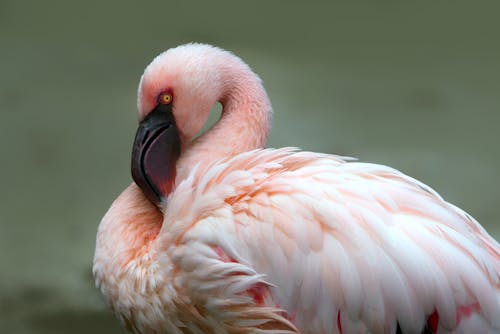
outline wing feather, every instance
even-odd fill
[[[212,262],[192,259],[207,257],[207,248],[184,253],[186,270],[193,270],[193,264],[212,267],[212,271],[203,270],[196,275],[216,273],[225,279],[225,296],[235,296],[260,284],[265,284],[271,293],[266,300],[267,305],[278,308],[305,333],[338,333],[340,323],[344,332],[394,333],[398,323],[404,332],[419,332],[431,313],[438,311],[441,330],[452,331],[458,324],[457,310],[463,305],[479,304],[481,324],[488,322],[493,330],[500,331],[499,279],[500,275],[500,247],[473,218],[445,201],[431,188],[389,167],[346,161],[340,157],[286,149],[276,150],[267,149],[248,152],[207,166],[201,166],[173,192],[169,206],[175,208],[176,196],[192,205],[183,217],[174,212],[168,221],[174,222],[169,228],[172,243],[199,243],[218,247],[236,263],[214,264],[221,259],[212,256]],[[207,290],[213,291],[218,287],[212,284]],[[204,284],[200,277],[197,284]]]

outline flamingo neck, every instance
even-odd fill
[[[144,195],[136,184],[132,182],[114,202],[100,223],[96,243],[93,271],[97,286],[101,291],[107,303],[129,331],[144,333],[174,332],[172,319],[179,319],[178,307],[181,307],[175,286],[174,278],[177,272],[172,261],[174,248],[170,248],[171,244],[165,242],[168,232],[162,230],[164,216]]]
[[[155,242],[162,225],[163,217],[154,205],[148,201],[136,184],[132,183],[114,202],[100,223],[97,236],[93,270],[97,285],[102,291],[108,302],[117,313],[126,312],[127,308],[126,303],[122,297],[124,292],[138,300],[144,299],[154,292],[154,287],[168,279],[168,268],[163,268],[165,272],[158,274],[156,266],[160,252]]]
[[[222,104],[221,118],[210,130],[186,146],[177,165],[178,180],[183,180],[197,164],[206,164],[225,157],[230,157],[243,152],[264,147],[271,126],[272,106],[259,77],[245,64],[226,64],[226,68],[222,69],[224,82],[221,94],[217,100]]]

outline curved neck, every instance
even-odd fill
[[[148,265],[156,260],[157,252],[152,250],[153,243],[161,229],[163,217],[156,207],[146,198],[136,184],[132,182],[114,202],[100,223],[96,241],[96,250],[94,260],[94,273],[100,285],[112,285],[118,281],[118,277],[122,277],[131,268],[141,268],[141,265]]]
[[[228,157],[247,151],[264,147],[271,126],[272,106],[258,76],[252,72],[246,64],[227,64],[228,68],[222,69],[223,74],[222,78],[223,84],[222,91],[218,100],[222,105],[221,117],[217,123],[205,133],[187,146],[182,153],[177,166],[178,180],[184,179],[197,164],[205,164],[221,158]]]
[[[158,300],[159,287],[171,293],[162,294],[162,306],[166,309],[175,309],[174,301],[178,299],[172,285],[173,281],[172,266],[169,255],[165,251],[166,245],[162,245],[156,242],[162,226],[163,216],[158,210],[142,193],[138,186],[132,183],[114,202],[100,223],[96,241],[96,249],[94,258],[93,271],[97,286],[114,312],[128,328],[139,328],[141,332],[156,332],[156,325],[165,320],[161,317],[155,317],[150,323],[147,318],[151,316],[151,300]],[[166,312],[162,316],[169,317],[172,313]]]

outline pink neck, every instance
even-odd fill
[[[230,74],[225,80],[223,92],[218,100],[223,107],[220,119],[213,127],[185,148],[177,165],[178,173],[178,181],[184,179],[197,164],[206,164],[225,157],[230,157],[243,152],[264,147],[270,129],[272,109],[271,105],[259,78],[246,66],[236,70],[232,67],[226,73]]]

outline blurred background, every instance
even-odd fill
[[[97,225],[113,200],[130,181],[129,165],[131,146],[136,128],[136,86],[144,68],[160,51],[192,40],[214,44],[240,55],[263,79],[276,111],[269,147],[297,146],[305,149],[352,156],[368,161],[390,165],[429,184],[451,202],[471,213],[498,239],[500,235],[500,58],[498,6],[493,2],[451,2],[406,3],[394,1],[361,2],[209,1],[26,1],[0,0],[0,151],[1,155],[0,230],[0,333],[123,333],[117,322],[104,305],[90,275]]]

